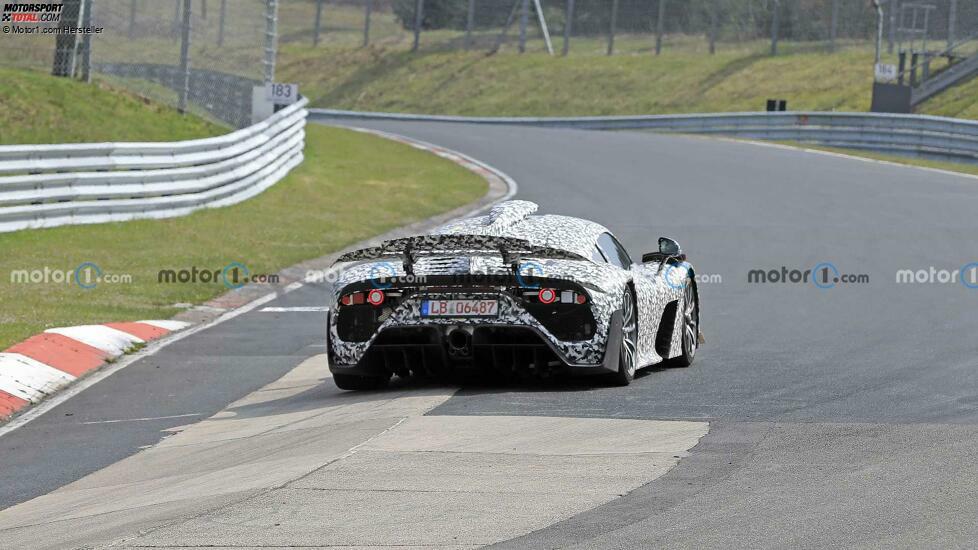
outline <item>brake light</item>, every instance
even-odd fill
[[[367,301],[370,305],[374,306],[378,306],[384,303],[385,299],[385,295],[383,291],[379,289],[374,289],[369,291],[367,295]]]
[[[544,304],[551,304],[557,300],[557,293],[554,289],[544,288],[539,291],[538,296],[539,301]]]
[[[364,304],[365,300],[365,295],[361,292],[354,293],[342,296],[340,301],[342,305],[359,305]]]

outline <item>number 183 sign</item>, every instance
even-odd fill
[[[298,85],[290,83],[265,83],[265,96],[266,100],[276,105],[289,105],[298,101],[299,96],[298,91]]]

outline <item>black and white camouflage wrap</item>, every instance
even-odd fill
[[[575,282],[587,290],[596,324],[594,336],[588,341],[562,341],[553,335],[519,304],[519,300],[505,293],[427,292],[424,299],[463,299],[494,298],[499,300],[498,316],[493,318],[423,318],[420,313],[421,298],[406,297],[381,324],[374,336],[387,328],[423,325],[499,325],[532,327],[544,336],[567,364],[578,366],[601,366],[605,354],[612,313],[621,308],[624,293],[629,286],[634,289],[638,314],[637,355],[639,366],[647,366],[681,354],[681,330],[673,330],[669,353],[663,358],[655,350],[656,335],[665,308],[670,302],[681,300],[686,289],[686,269],[673,267],[661,269],[658,263],[635,264],[627,270],[593,258],[598,237],[609,230],[597,223],[577,218],[555,215],[533,215],[538,205],[527,201],[508,201],[495,206],[488,214],[452,222],[426,235],[388,241],[379,246],[355,251],[342,255],[337,262],[351,262],[341,269],[333,290],[332,303],[334,307],[348,285],[389,277],[406,278],[428,275],[509,274],[515,262],[521,275]],[[342,365],[357,364],[373,341],[345,342],[337,336],[335,317],[331,317],[329,339],[336,362]],[[406,272],[403,260],[406,252],[411,254],[412,273]],[[678,307],[673,327],[682,327],[682,310]],[[500,247],[506,249],[511,257],[503,257]]]

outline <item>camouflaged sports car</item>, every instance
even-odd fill
[[[699,300],[693,271],[676,241],[660,237],[658,251],[643,255],[641,263],[634,263],[616,238],[603,226],[583,219],[554,215],[533,215],[538,205],[525,201],[507,201],[492,208],[488,214],[453,222],[426,235],[384,241],[380,246],[348,252],[336,260],[341,264],[327,323],[327,352],[334,381],[341,389],[371,389],[383,385],[394,375],[453,373],[471,369],[546,376],[561,371],[607,374],[620,385],[630,384],[637,369],[667,360],[678,366],[690,366],[701,341]]]

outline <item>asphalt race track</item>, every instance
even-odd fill
[[[357,123],[453,148],[500,168],[520,183],[518,198],[539,202],[543,211],[591,218],[613,229],[636,259],[663,235],[678,239],[700,275],[704,345],[691,369],[649,369],[627,388],[601,387],[580,379],[551,385],[438,387],[399,384],[389,391],[390,404],[414,400],[406,425],[422,440],[433,429],[452,453],[477,452],[457,434],[496,425],[500,439],[513,435],[512,417],[566,418],[574,434],[615,433],[624,457],[616,464],[614,446],[579,438],[552,442],[568,457],[580,445],[593,457],[568,467],[594,475],[601,495],[567,488],[549,502],[486,501],[488,511],[526,505],[525,512],[497,520],[522,536],[499,544],[508,548],[773,547],[972,547],[978,534],[978,290],[959,282],[897,283],[899,269],[957,271],[978,258],[978,179],[757,144],[645,133],[513,128],[444,123]],[[161,431],[177,429],[190,442],[256,437],[262,426],[241,425],[248,435],[228,434],[202,420],[222,411],[245,419],[278,416],[302,423],[311,408],[349,405],[382,435],[363,439],[337,432],[383,461],[398,451],[423,452],[416,440],[403,441],[350,394],[337,393],[330,381],[308,382],[323,370],[322,313],[254,311],[175,343],[103,381],[0,440],[0,509],[0,541],[55,547],[96,546],[123,539],[133,547],[171,544],[263,545],[251,539],[208,539],[201,533],[244,532],[267,520],[261,510],[279,507],[283,526],[356,509],[364,531],[371,525],[372,501],[345,501],[314,516],[303,490],[339,490],[322,480],[303,478],[316,487],[290,486],[289,468],[303,471],[287,444],[276,467],[227,479],[193,502],[200,510],[231,510],[225,517],[189,515],[179,498],[146,501],[72,523],[69,502],[51,492],[72,482],[86,482],[73,495],[126,485],[145,446],[181,448]],[[812,283],[748,283],[750,270],[806,270],[828,262],[842,275],[866,275],[860,281],[819,288]],[[633,455],[672,425],[684,430],[653,471]],[[325,305],[325,290],[309,285],[267,305],[281,307]],[[279,480],[293,495],[266,502],[248,492]],[[492,524],[495,514],[474,512],[463,521]],[[315,537],[296,528],[294,545],[314,545]],[[479,459],[473,456],[458,469],[476,472]],[[508,531],[489,524],[483,541]],[[258,498],[252,510],[235,506],[243,498]],[[534,462],[540,480],[557,474]],[[511,475],[526,475],[525,462],[514,462]],[[255,397],[263,392],[284,392],[280,400]],[[397,533],[389,534],[377,547],[400,542]],[[120,481],[95,486],[100,474]],[[302,374],[301,383],[274,382]],[[596,476],[611,470],[615,480]]]

